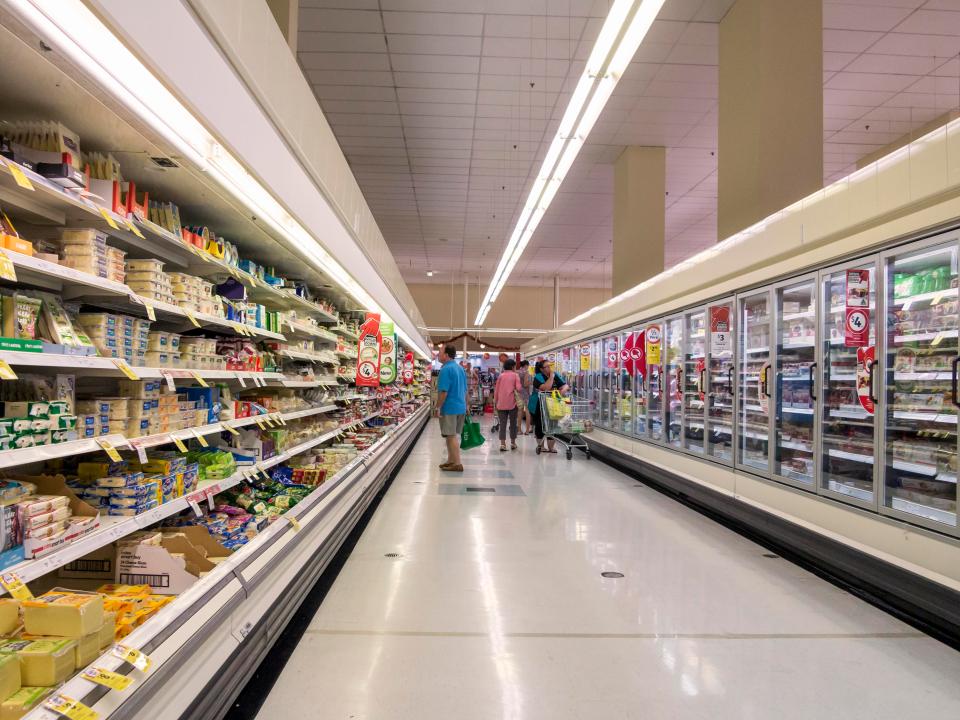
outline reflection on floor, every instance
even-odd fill
[[[604,720],[633,718],[647,720],[891,719],[960,717],[960,654],[782,559],[770,558],[762,548],[595,460],[535,454],[533,438],[522,437],[518,452],[499,453],[495,440],[466,455],[470,478],[439,472],[443,446],[433,422],[419,440],[257,717],[387,720]],[[499,486],[517,484],[524,494],[440,491],[441,485]],[[605,570],[623,573],[621,580],[601,577]]]

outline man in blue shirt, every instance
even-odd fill
[[[448,459],[446,463],[440,464],[440,469],[446,471],[463,472],[460,454],[460,436],[463,428],[466,411],[466,394],[467,382],[464,370],[455,362],[456,348],[448,343],[441,354],[443,364],[439,373],[437,387],[438,393],[436,413],[439,418],[441,433],[446,442]]]

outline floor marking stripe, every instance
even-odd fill
[[[795,639],[800,640],[823,639],[880,639],[927,638],[928,636],[919,632],[863,633],[669,633],[541,633],[510,632],[501,634],[504,637],[517,638],[572,639],[683,639],[734,640]],[[490,632],[403,631],[308,629],[308,634],[336,636],[415,637],[448,637],[481,638],[490,637]]]

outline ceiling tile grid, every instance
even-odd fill
[[[407,281],[450,282],[452,277],[485,283],[490,278],[608,10],[609,0],[301,0],[299,58]],[[716,242],[718,50],[718,24],[734,0],[667,0],[513,274],[511,283],[540,284],[559,273],[564,283],[590,287],[609,287],[612,250],[613,164],[626,145],[667,146],[665,263],[669,266]],[[960,0],[824,0],[824,178],[827,183],[852,171],[858,160],[960,105]]]

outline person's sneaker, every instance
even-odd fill
[[[463,472],[464,468],[462,464],[458,464],[452,465],[451,463],[440,468],[444,471],[457,472]]]

